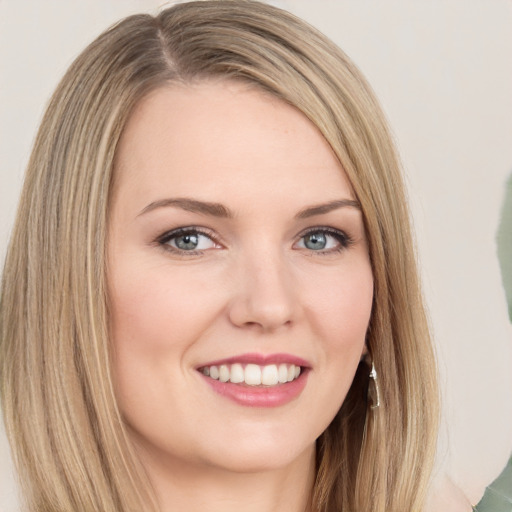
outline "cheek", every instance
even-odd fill
[[[134,350],[140,349],[145,355],[157,354],[170,349],[178,349],[194,340],[195,336],[215,316],[218,306],[214,290],[209,290],[201,276],[168,271],[164,268],[151,268],[134,271],[138,265],[130,265],[130,271],[124,271],[120,267],[111,277],[111,335],[117,350],[130,348]],[[202,293],[197,293],[198,288]]]
[[[202,334],[213,323],[219,309],[219,302],[212,285],[206,285],[201,275],[194,276],[190,273],[170,271],[167,267],[136,264],[132,262],[117,267],[110,277],[110,334],[113,345],[113,368],[116,390],[121,408],[129,418],[143,410],[145,416],[161,414],[162,399],[171,400],[168,389],[178,389],[187,382],[187,372],[190,366],[190,357]]]
[[[373,300],[373,280],[370,263],[361,263],[360,265],[352,266],[345,271],[334,274],[327,280],[323,289],[315,288],[315,293],[311,292],[309,306],[310,324],[315,332],[315,337],[321,346],[319,366],[322,370],[322,385],[321,393],[325,400],[328,424],[341,406],[352,383],[357,368],[365,349],[366,334],[371,315]]]
[[[342,282],[344,289],[342,293],[332,294],[331,309],[329,316],[329,329],[333,334],[331,342],[341,347],[349,349],[353,343],[354,349],[359,350],[364,343],[371,314],[373,299],[373,282],[371,275],[362,277],[360,279]]]
[[[373,278],[369,262],[363,260],[356,265],[347,266],[346,270],[333,273],[325,279],[323,286],[317,286],[308,292],[308,309],[311,313],[311,322],[320,334],[321,338],[332,352],[332,356],[341,355],[346,351],[363,349],[366,334],[371,314],[373,299]]]
[[[166,425],[165,430],[169,430],[175,411],[180,408],[179,396],[185,396],[190,382],[190,361],[202,335],[214,322],[219,310],[220,299],[214,285],[214,279],[205,280],[202,272],[172,271],[168,265],[151,265],[146,262],[127,259],[119,263],[109,276],[110,314],[110,335],[113,345],[113,374],[118,403],[126,421],[134,430],[149,438],[156,434],[151,430],[159,425]],[[150,424],[147,418],[155,418]]]

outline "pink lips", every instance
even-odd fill
[[[238,356],[214,361],[200,365],[197,369],[214,366],[227,365],[238,363],[243,365],[254,364],[262,366],[274,364],[278,365],[282,363],[293,364],[301,367],[301,374],[293,381],[269,387],[259,387],[218,381],[200,373],[206,383],[217,393],[231,400],[240,405],[254,407],[276,407],[284,405],[290,402],[300,394],[306,385],[310,367],[309,363],[305,360],[289,354],[273,354],[269,355],[255,354],[246,354]]]

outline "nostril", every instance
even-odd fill
[[[292,324],[295,313],[295,307],[292,301],[286,298],[279,298],[275,297],[272,299],[250,296],[252,297],[240,297],[231,304],[229,312],[229,317],[232,323],[237,326],[252,329],[250,330],[258,329],[266,331],[272,331]]]

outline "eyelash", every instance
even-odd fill
[[[300,239],[302,239],[309,235],[319,233],[326,234],[333,237],[339,242],[339,246],[335,248],[325,250],[309,251],[313,254],[327,255],[335,253],[339,253],[347,249],[352,245],[353,245],[354,241],[348,234],[343,231],[328,227],[320,226],[310,228],[301,234]]]
[[[204,228],[193,226],[180,228],[165,233],[155,240],[163,250],[182,256],[194,256],[203,255],[205,250],[193,250],[187,251],[169,245],[170,241],[180,236],[191,235],[202,235],[207,237],[214,243],[219,244],[213,232]],[[339,253],[349,248],[355,241],[346,233],[342,231],[328,227],[320,226],[310,228],[301,234],[299,238],[301,240],[310,235],[319,233],[328,235],[336,239],[339,244],[338,247],[325,250],[308,250],[312,254],[327,255],[335,253]]]
[[[165,250],[174,254],[186,256],[195,256],[204,254],[204,250],[194,250],[186,251],[168,245],[171,240],[180,236],[191,235],[202,235],[207,237],[213,242],[217,244],[219,243],[216,238],[213,232],[209,230],[199,227],[191,226],[189,227],[179,228],[165,233],[157,238],[156,242]]]

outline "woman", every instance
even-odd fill
[[[365,79],[343,53],[318,32],[284,11],[255,2],[216,1],[179,4],[154,17],[146,15],[129,17],[99,37],[75,61],[54,94],[36,140],[3,275],[1,318],[1,389],[5,420],[29,510],[243,510],[386,511],[422,510],[435,450],[437,407],[435,368],[418,280],[399,165],[383,116]]]

